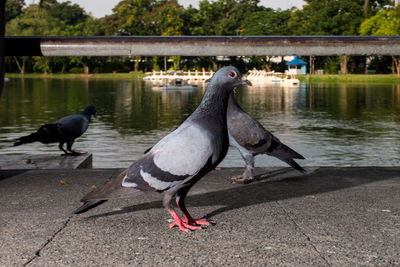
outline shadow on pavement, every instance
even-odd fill
[[[4,179],[11,178],[14,176],[21,174],[29,170],[0,170],[0,181]]]
[[[246,185],[229,185],[230,188],[221,190],[187,196],[186,202],[188,207],[215,206],[224,206],[205,215],[204,218],[211,218],[224,212],[262,203],[271,202],[310,195],[320,194],[357,186],[377,181],[399,177],[398,170],[388,168],[370,167],[339,168],[327,167],[322,167],[311,173],[303,175],[289,170],[287,168],[261,174],[256,177],[257,181]],[[87,218],[94,218],[129,213],[142,210],[162,208],[162,198],[160,195],[160,201],[156,201],[125,207],[120,210],[91,216]]]

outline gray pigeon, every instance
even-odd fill
[[[259,154],[266,154],[270,156],[273,156],[285,162],[294,168],[302,172],[306,171],[292,159],[304,159],[304,157],[287,146],[279,141],[280,140],[262,126],[258,121],[242,110],[234,97],[234,93],[232,92],[229,98],[227,113],[227,121],[230,144],[239,150],[246,164],[246,169],[242,175],[233,177],[232,179],[234,183],[248,183],[253,181],[254,157]]]
[[[74,212],[81,213],[101,204],[109,199],[130,197],[138,195],[148,191],[164,192],[163,205],[175,221],[169,227],[178,226],[180,230],[185,231],[201,229],[200,225],[210,225],[206,219],[193,219],[187,210],[184,201],[189,190],[196,182],[221,162],[226,155],[229,145],[226,121],[226,113],[229,95],[234,88],[242,84],[250,84],[235,67],[223,67],[214,74],[200,104],[192,114],[175,130],[163,138],[144,155],[118,176],[101,187],[89,193],[81,201],[85,203]],[[175,196],[178,205],[185,218],[181,219],[170,203]]]
[[[72,146],[76,138],[80,137],[88,128],[89,123],[92,115],[96,117],[96,109],[94,105],[88,105],[85,109],[81,114],[77,114],[64,117],[55,122],[50,124],[46,124],[40,127],[38,131],[29,135],[18,138],[14,144],[14,146],[18,146],[23,144],[35,142],[37,141],[45,144],[52,143],[59,143],[59,149],[63,151],[67,155],[80,155],[85,154],[72,150]],[[67,143],[67,150],[63,149],[64,143]]]

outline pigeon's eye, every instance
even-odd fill
[[[229,77],[234,78],[237,76],[237,73],[233,71],[232,71],[229,73]]]

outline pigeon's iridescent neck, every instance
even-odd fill
[[[208,87],[198,108],[198,109],[203,110],[210,110],[219,109],[219,107],[223,109],[227,107],[226,106],[230,92],[232,91],[225,88],[223,88],[212,83],[210,83]]]
[[[82,115],[86,117],[89,122],[91,121],[91,119],[92,113],[85,110],[85,111],[82,112]]]

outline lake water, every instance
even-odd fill
[[[0,101],[0,155],[60,153],[57,144],[48,144],[34,143],[16,147],[12,146],[13,141],[17,138],[35,131],[43,124],[53,122],[64,116],[80,112],[88,104],[97,105],[98,117],[92,121],[87,132],[75,142],[73,148],[78,151],[85,151],[93,153],[93,168],[126,167],[141,156],[145,150],[152,146],[161,138],[174,129],[194,110],[201,100],[205,87],[200,85],[197,90],[183,91],[156,91],[149,85],[139,80],[135,81],[106,79],[96,79],[14,78],[6,82]],[[236,96],[242,107],[282,141],[307,158],[298,162],[304,166],[400,166],[400,86],[389,84],[357,84],[345,83],[309,84],[303,83],[300,87],[292,88],[265,85],[238,89]],[[227,156],[220,166],[245,166],[236,148],[230,148]],[[287,166],[278,160],[265,156],[257,156],[256,166]]]

